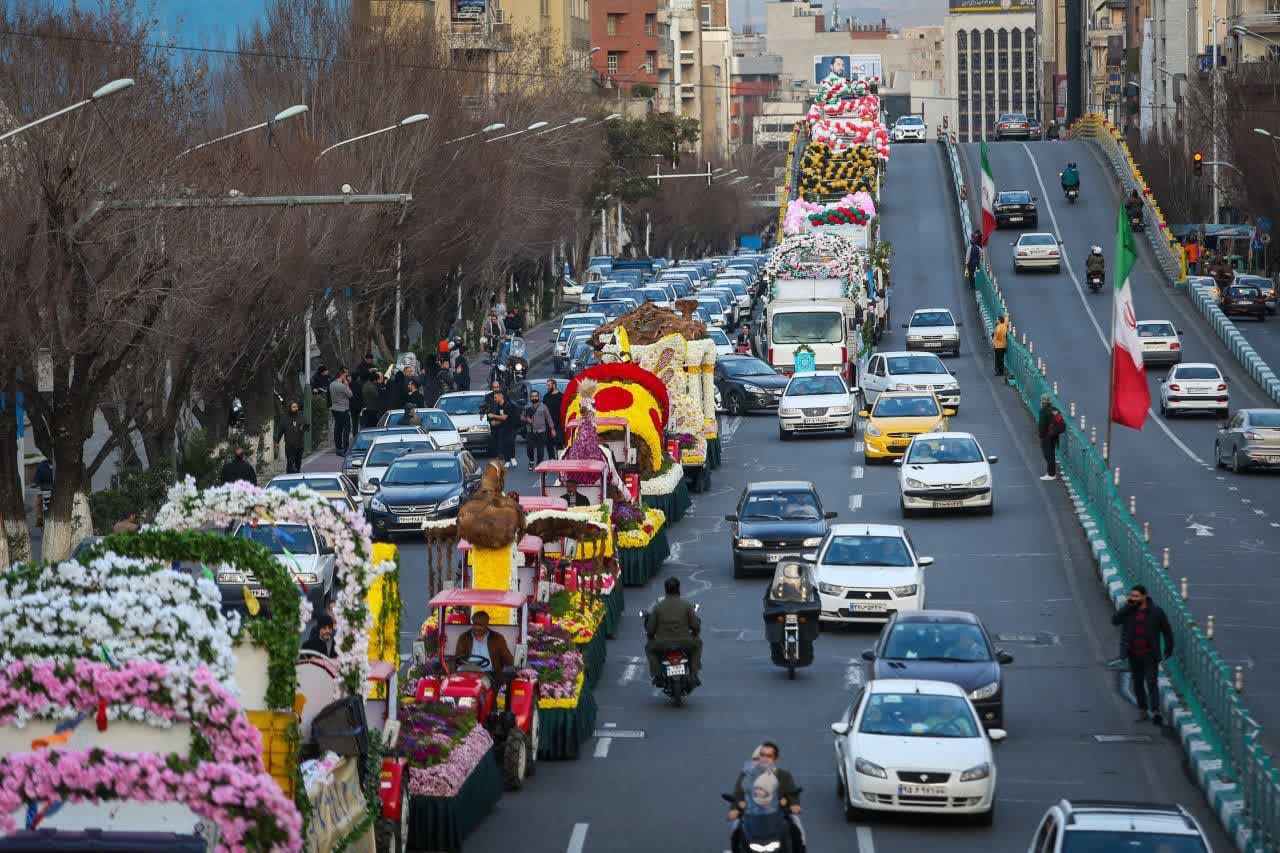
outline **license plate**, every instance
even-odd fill
[[[682,664],[680,665],[667,665],[665,671],[668,676],[686,675],[686,666]]]
[[[940,348],[942,343],[938,342],[926,342],[922,345],[927,348]]]
[[[926,796],[941,797],[946,796],[946,788],[941,786],[915,785],[899,784],[899,796]]]
[[[816,425],[825,423],[827,419],[824,417],[805,417],[802,422],[807,425]]]
[[[1008,217],[1008,222],[1022,222],[1024,217],[1019,216],[1012,216]]]
[[[396,519],[401,523],[421,523],[427,520],[426,515],[407,515],[405,516],[400,516]]]
[[[1280,456],[1269,455],[1264,457],[1264,460],[1269,463],[1276,463],[1280,462]]]
[[[256,598],[267,598],[269,595],[268,591],[264,588],[251,588],[251,594]]]
[[[910,444],[910,440],[900,440],[896,441],[890,441],[890,447],[895,448],[905,448]]]
[[[785,559],[800,559],[800,555],[794,554],[768,554],[765,559],[769,563],[777,563]]]
[[[798,616],[794,614],[790,614],[786,616],[786,624],[798,624]]]
[[[935,500],[933,503],[934,507],[941,508],[959,508],[963,506],[963,502],[958,500]]]
[[[882,612],[886,610],[886,605],[878,602],[872,602],[868,603],[854,603],[851,608],[854,612]]]

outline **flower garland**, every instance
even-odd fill
[[[150,562],[107,553],[89,558],[83,563],[31,564],[14,567],[0,574],[0,665],[17,660],[65,662],[85,657],[150,660],[193,669],[202,663],[227,689],[235,690],[235,656],[232,642],[240,627],[238,615],[222,613],[220,593],[212,581]]]
[[[575,679],[572,693],[569,697],[559,698],[544,698],[539,700],[538,706],[540,710],[559,710],[572,709],[578,706],[583,691],[585,680],[585,673],[579,672]]]
[[[819,276],[845,279],[847,287],[860,288],[867,264],[866,254],[854,249],[852,243],[844,236],[818,229],[785,238],[779,246],[774,249],[765,265],[764,275],[771,283],[779,278],[787,279]]]
[[[484,755],[493,745],[492,738],[483,726],[478,725],[473,711],[442,703],[411,702],[402,703],[400,712],[401,732],[394,753],[407,759],[409,767],[409,791],[413,795],[448,797],[455,796]]]
[[[620,547],[635,548],[641,548],[646,546],[651,542],[665,522],[665,514],[662,510],[655,508],[645,508],[644,520],[633,527],[618,533],[617,542]]]
[[[826,217],[837,212],[846,217],[849,224],[868,225],[875,214],[875,205],[870,195],[863,191],[847,195],[835,204],[825,205],[800,198],[791,200],[788,204],[784,220],[784,234],[791,237],[802,232],[805,221],[816,227],[825,224],[842,224],[826,222]]]
[[[193,477],[171,487],[166,504],[157,514],[154,526],[163,529],[191,530],[209,525],[228,526],[236,521],[265,516],[275,521],[311,525],[335,550],[335,578],[342,583],[336,590],[334,613],[337,666],[347,695],[363,695],[369,669],[368,639],[373,617],[366,601],[369,588],[375,578],[394,569],[394,562],[374,563],[370,527],[364,518],[351,511],[339,512],[324,498],[307,487],[288,492],[276,489],[262,489],[242,481],[202,491],[197,490]],[[300,618],[309,622],[309,610],[304,599]]]
[[[524,677],[536,680],[538,685],[539,707],[544,707],[543,703],[548,700],[572,698],[575,694],[578,676],[583,672],[584,659],[573,636],[560,625],[534,628],[530,633],[528,647],[528,667],[520,672]]]
[[[684,477],[684,470],[680,463],[668,460],[668,466],[655,476],[642,480],[640,484],[642,495],[664,495],[673,493]]]

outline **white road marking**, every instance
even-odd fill
[[[859,479],[863,478],[864,474],[864,466],[853,466],[851,469],[851,479]]]
[[[863,452],[865,448],[864,442],[860,441],[854,441],[854,448],[855,452]]]
[[[854,494],[849,496],[849,509],[852,511],[856,511],[862,507],[862,495],[858,494]]]
[[[631,682],[636,676],[639,667],[638,663],[633,662],[628,664],[625,668],[618,682],[620,686],[624,686]]]
[[[566,849],[566,853],[582,853],[587,835],[589,824],[585,823],[577,823],[573,828],[568,845]]]
[[[866,826],[858,826],[856,829],[856,835],[859,851],[859,853],[875,853],[875,848],[872,835],[872,830]]]
[[[742,423],[743,417],[739,415],[732,418],[727,426],[721,436],[723,444],[728,444]]]
[[[671,543],[669,556],[674,561],[679,562],[679,557],[683,542],[675,542]]]
[[[1213,537],[1214,535],[1212,528],[1201,523],[1194,522],[1186,526],[1189,529],[1194,530],[1197,537]]]
[[[1270,522],[1270,526],[1280,528],[1280,522]]]
[[[607,758],[612,741],[612,738],[606,737],[598,738],[594,751],[594,758]]]
[[[1110,338],[1103,330],[1095,316],[1075,271],[1065,254],[1066,247],[1062,246],[1061,264],[1071,278],[1078,296],[1105,350],[1110,353],[1112,346]],[[1156,416],[1155,412],[1149,408],[1147,415],[1175,445],[1197,464],[1208,467],[1206,463],[1172,432],[1162,418]],[[1055,234],[1062,235],[1037,163],[1026,143],[1022,143],[1025,152],[1031,163],[1041,190],[1044,206],[1053,223]]]
[[[851,690],[859,686],[863,683],[863,679],[861,657],[852,659],[846,667],[844,678],[846,687]]]

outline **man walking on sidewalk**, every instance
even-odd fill
[[[363,424],[365,428],[375,427],[382,416],[382,400],[380,380],[380,376],[377,371],[373,371],[368,380],[361,386]]]
[[[994,359],[994,374],[1002,378],[1005,374],[1005,359],[1007,348],[1008,322],[1004,315],[998,315],[992,335],[992,340]]]
[[[335,451],[339,456],[345,456],[349,448],[350,430],[350,410],[352,395],[349,385],[349,373],[340,367],[338,375],[334,380],[329,389],[330,401],[330,409],[333,420]]]
[[[301,468],[305,442],[305,434],[310,431],[311,425],[300,411],[297,401],[290,403],[289,411],[278,428],[276,436],[277,443],[283,437],[285,448],[287,473],[301,473]]]
[[[965,269],[967,282],[971,288],[975,287],[976,279],[976,271],[981,263],[982,251],[982,231],[974,231],[967,251]]]
[[[1157,725],[1162,725],[1158,687],[1159,664],[1173,655],[1174,636],[1165,612],[1151,601],[1144,585],[1133,585],[1124,605],[1112,618],[1112,623],[1122,627],[1122,650],[1129,662],[1135,696],[1140,712],[1138,721],[1150,720]]]
[[[1056,450],[1060,436],[1066,431],[1066,424],[1061,412],[1053,406],[1049,395],[1045,393],[1042,397],[1042,405],[1038,421],[1038,436],[1046,464],[1046,474],[1042,476],[1041,480],[1050,481],[1056,479],[1057,470],[1056,457]]]
[[[536,464],[541,463],[546,458],[551,458],[553,453],[551,445],[555,434],[555,423],[546,404],[541,399],[540,392],[533,390],[530,394],[530,400],[521,416],[526,426],[526,446],[529,470],[533,470]]]

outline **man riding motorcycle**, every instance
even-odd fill
[[[1091,279],[1096,276],[1105,281],[1105,259],[1102,253],[1101,247],[1095,245],[1091,248],[1091,252],[1087,257],[1085,263],[1086,275],[1087,279]]]
[[[739,352],[750,353],[751,348],[750,329],[749,324],[744,323],[741,328],[737,336],[735,344]]]
[[[1125,205],[1127,217],[1132,221],[1135,217],[1141,220],[1143,213],[1143,202],[1136,189],[1134,189],[1126,200]]]
[[[1078,189],[1080,185],[1080,178],[1078,168],[1076,162],[1069,162],[1061,174],[1061,186],[1064,191],[1071,189]]]
[[[796,784],[793,776],[787,771],[778,767],[779,748],[776,743],[765,741],[758,746],[752,755],[752,760],[738,776],[733,791],[734,804],[727,815],[731,821],[739,820],[747,806],[746,799],[748,792],[745,784],[749,777],[757,780],[761,773],[771,775],[776,781],[776,792],[782,805],[786,810],[792,833],[792,850],[804,850],[804,832],[798,816],[803,812],[800,803],[800,789]]]
[[[687,652],[689,656],[692,680],[695,685],[700,684],[702,642],[700,637],[701,621],[693,605],[680,597],[680,583],[677,577],[668,577],[663,585],[666,595],[653,606],[646,621],[646,631],[648,638],[646,648],[649,670],[655,686],[660,684],[662,670],[659,657],[663,653],[677,648]]]

